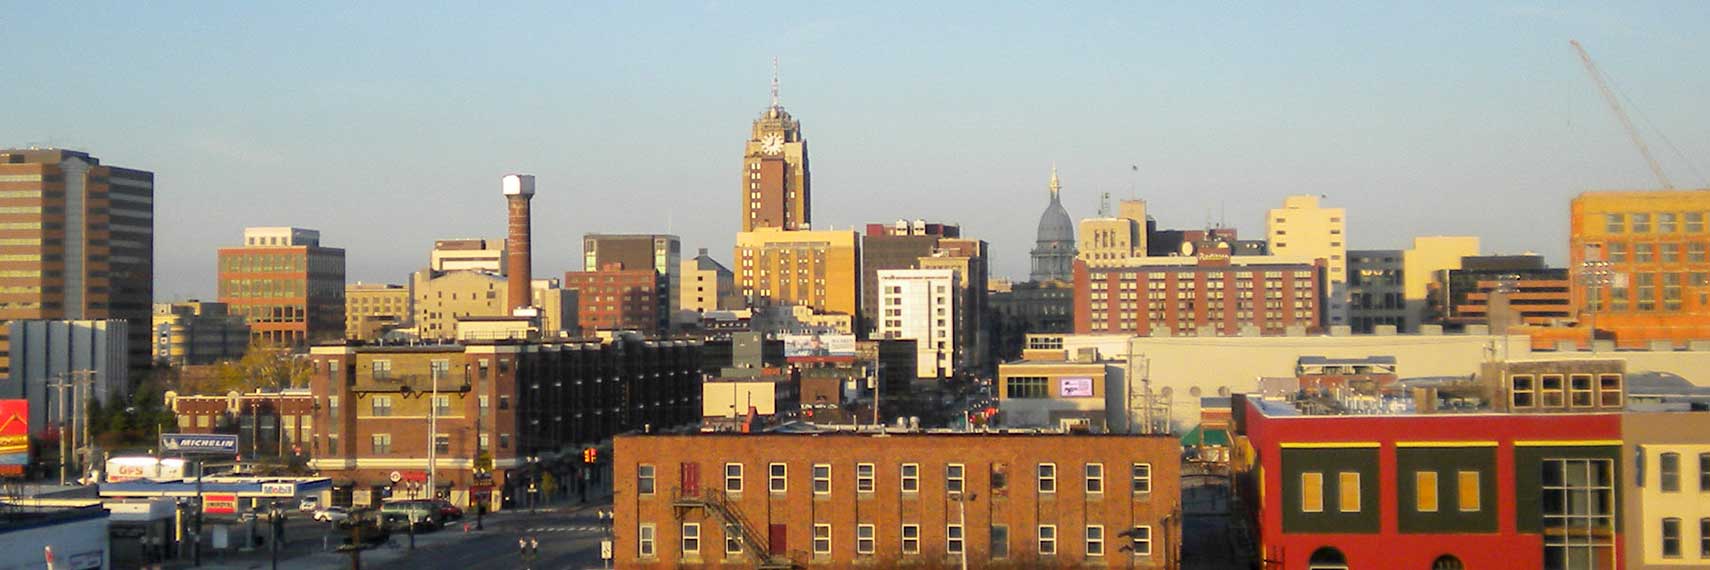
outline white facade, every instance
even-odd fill
[[[506,270],[504,262],[507,250],[504,239],[454,239],[436,241],[434,249],[430,253],[430,268],[434,271],[482,271],[504,275]]]
[[[292,227],[246,227],[244,231],[244,246],[319,246],[320,234],[318,230]]]
[[[32,435],[40,435],[52,424],[57,424],[63,414],[70,414],[70,405],[83,406],[91,396],[106,404],[110,398],[129,398],[127,323],[124,319],[103,320],[43,320],[13,321],[7,324],[9,333],[10,376],[0,387],[0,397],[28,399],[30,403],[29,427]],[[71,387],[64,389],[64,401],[55,385],[62,382]]]
[[[956,329],[959,285],[956,271],[949,269],[914,269],[910,270],[878,270],[879,296],[878,333],[881,338],[917,340],[917,375],[921,378],[947,378],[954,375],[960,351]]]
[[[42,524],[20,525],[17,529],[0,532],[0,562],[0,570],[35,570],[44,568],[103,569],[111,568],[108,513],[98,504],[76,509],[47,508],[49,519]],[[54,564],[50,566],[46,562],[47,552],[52,552]]]
[[[1326,275],[1325,324],[1329,326],[1348,325],[1349,293],[1347,285],[1347,263],[1346,214],[1344,208],[1324,208],[1319,206],[1319,197],[1311,195],[1287,196],[1282,208],[1269,210],[1267,218],[1267,237],[1272,255],[1326,259]]]

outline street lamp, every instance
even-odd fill
[[[272,570],[278,570],[279,554],[279,542],[283,535],[282,526],[284,519],[284,513],[279,501],[272,501],[269,510],[269,528],[271,533],[269,540]]]

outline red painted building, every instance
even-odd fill
[[[1292,405],[1237,394],[1232,403],[1236,421],[1235,465],[1240,493],[1258,537],[1263,569],[1411,568],[1439,570],[1470,568],[1622,568],[1622,519],[1614,498],[1621,487],[1621,416],[1615,413],[1511,414],[1485,413],[1360,415],[1303,415]]]

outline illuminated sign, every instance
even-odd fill
[[[23,468],[28,464],[29,452],[28,421],[28,401],[23,399],[0,400],[0,476],[15,476],[22,475]]]
[[[232,514],[236,512],[237,506],[237,496],[228,494],[222,495],[209,494],[204,496],[203,501],[203,509],[206,514]]]

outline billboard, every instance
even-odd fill
[[[1060,383],[1059,396],[1064,398],[1087,397],[1094,397],[1093,379],[1089,377],[1066,377],[1060,379]]]
[[[28,401],[23,399],[0,400],[0,476],[20,476],[29,460],[28,413]]]
[[[783,335],[785,358],[826,356],[839,357],[854,357],[856,353],[855,335],[830,333],[814,333],[816,334]]]
[[[183,434],[168,433],[160,435],[162,451],[167,453],[235,455],[238,451],[238,436],[234,435],[210,434]]]

